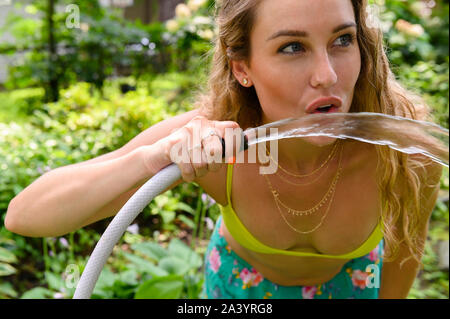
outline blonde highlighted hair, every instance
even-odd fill
[[[254,87],[247,88],[240,85],[233,75],[230,62],[234,59],[249,62],[250,52],[250,37],[257,6],[263,0],[218,0],[216,19],[219,31],[213,54],[208,86],[205,94],[199,95],[196,104],[209,119],[236,121],[242,128],[255,127],[261,124],[262,112]],[[377,144],[376,148],[379,158],[377,170],[377,183],[379,191],[379,199],[383,206],[382,216],[386,249],[384,259],[388,261],[395,259],[401,243],[408,247],[411,256],[420,264],[424,243],[420,231],[423,226],[421,194],[424,186],[421,177],[426,175],[425,165],[431,164],[431,160],[405,154]],[[418,120],[431,121],[429,109],[420,97],[403,88],[392,73],[385,50],[382,31],[376,28],[370,28],[366,23],[367,16],[366,9],[368,0],[351,0],[354,9],[357,28],[357,39],[361,54],[361,71],[355,87],[353,101],[349,112],[373,112],[406,117]]]

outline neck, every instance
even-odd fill
[[[288,171],[295,172],[302,174],[306,174],[315,170],[326,161],[338,141],[336,138],[324,137],[306,137],[302,138],[288,138],[275,141],[277,144],[277,149],[271,149],[270,142],[266,142],[266,146],[269,150],[272,158]],[[340,146],[337,147],[336,151],[339,151]]]
[[[306,174],[312,172],[325,162],[332,152],[337,140],[333,141],[329,144],[322,146],[318,146],[310,143],[302,138],[293,138],[287,139],[278,140],[278,157],[274,156],[273,149],[271,152],[272,158],[280,164],[281,166],[289,171],[296,172],[300,174]],[[339,149],[335,150],[339,152]]]

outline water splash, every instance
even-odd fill
[[[312,136],[325,136],[343,139],[349,138],[372,144],[384,145],[401,152],[411,154],[423,154],[438,163],[447,167],[449,166],[449,131],[433,123],[377,113],[360,112],[362,113],[344,113],[314,114],[298,118],[289,118],[245,130],[244,133],[248,139],[248,145],[279,139]],[[276,133],[270,132],[270,128],[276,128]]]

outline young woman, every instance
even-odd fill
[[[421,101],[399,85],[392,74],[383,47],[381,31],[367,26],[366,0],[223,0],[218,3],[217,21],[219,33],[214,53],[208,91],[198,99],[198,108],[152,126],[116,151],[85,162],[58,168],[43,175],[12,200],[9,206],[5,223],[9,230],[27,236],[59,236],[115,214],[141,185],[162,168],[171,163],[171,151],[179,142],[202,151],[202,160],[196,164],[191,150],[188,162],[178,163],[183,175],[171,188],[184,181],[197,183],[221,205],[222,211],[205,257],[205,284],[202,296],[211,298],[405,298],[416,276],[426,237],[428,221],[436,200],[442,167],[422,157],[402,154],[387,147],[325,137],[286,139],[278,141],[277,173],[268,175],[259,174],[260,163],[208,163],[207,157],[221,152],[220,137],[224,137],[226,128],[242,128],[253,127],[285,118],[307,116],[322,107],[333,112],[375,112],[427,120],[427,108]],[[195,138],[202,142],[193,146]]]

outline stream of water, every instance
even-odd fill
[[[343,139],[349,138],[372,144],[385,145],[398,151],[410,154],[422,154],[430,158],[434,161],[448,167],[449,163],[449,130],[433,123],[408,119],[407,118],[376,113],[360,112],[362,113],[342,113],[314,114],[298,118],[289,118],[245,130],[244,134],[248,137],[248,146],[259,143],[287,138],[314,136],[325,136]]]

